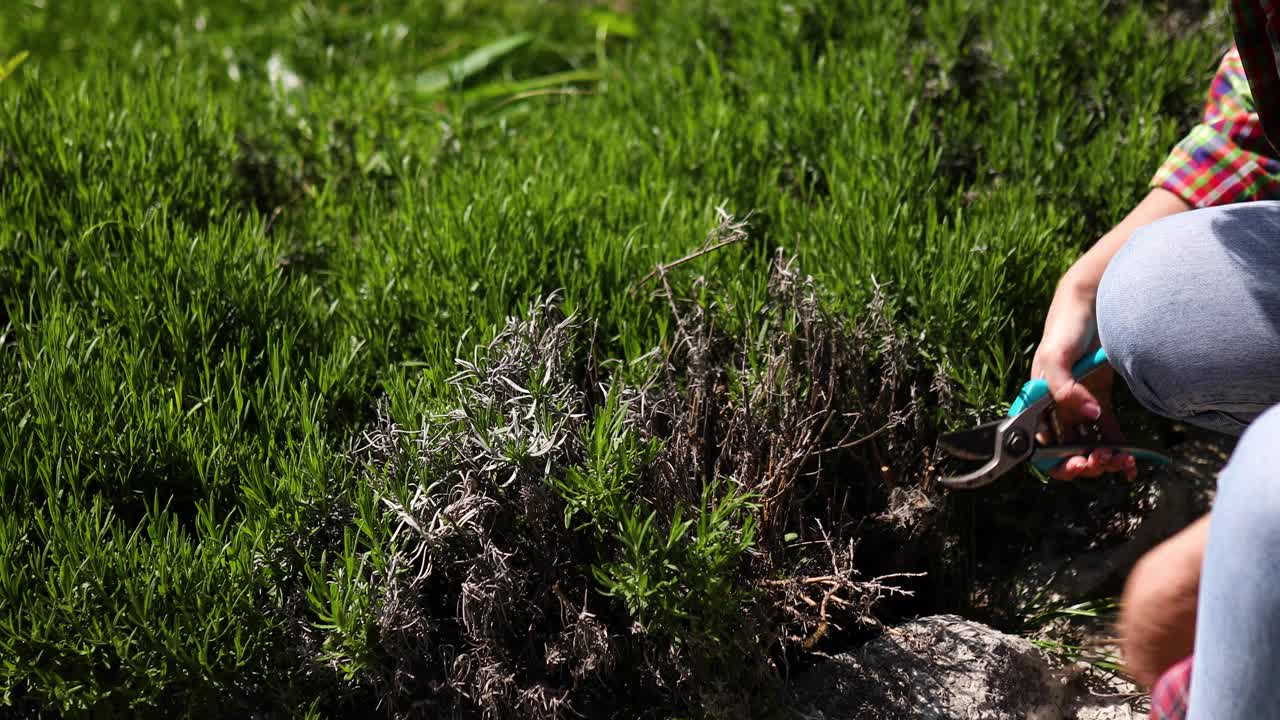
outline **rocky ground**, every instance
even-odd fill
[[[1061,616],[1037,629],[1030,638],[1006,633],[956,615],[932,615],[901,624],[855,650],[834,655],[798,676],[792,684],[792,705],[801,717],[817,720],[993,720],[1011,718],[1031,720],[1136,720],[1147,716],[1146,693],[1099,660],[1119,658],[1110,627],[1113,615]],[[1125,575],[1139,556],[1205,511],[1210,504],[1216,475],[1227,459],[1232,443],[1229,439],[1177,428],[1175,443],[1167,449],[1175,464],[1149,475],[1150,511],[1131,519],[1123,542],[1050,561],[1039,558],[1027,563],[1016,583],[1046,587],[1047,602],[1064,606],[1098,597]],[[1076,653],[1052,652],[1044,647],[1072,647]]]
[[[796,705],[803,717],[818,720],[1002,720],[1015,717],[1030,720],[1127,720],[1144,717],[1136,702],[1141,692],[1121,680],[1102,688],[1085,666],[1058,664],[1029,641],[953,615],[939,615],[920,619],[892,629],[854,652],[833,656],[801,677],[796,684]]]

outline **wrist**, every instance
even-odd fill
[[[1082,269],[1079,263],[1066,272],[1060,279],[1057,287],[1056,294],[1061,297],[1065,296],[1077,301],[1084,301],[1091,304],[1096,300],[1100,279],[1099,274]]]

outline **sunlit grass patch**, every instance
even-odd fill
[[[1067,262],[1143,192],[1146,176],[1192,118],[1227,31],[1221,23],[1171,43],[1158,6],[1069,3],[668,2],[140,2],[6,3],[0,9],[0,700],[22,711],[143,715],[219,706],[228,712],[350,714],[411,692],[414,712],[477,708],[494,656],[523,673],[504,697],[567,713],[564,697],[592,709],[678,714],[709,696],[741,711],[744,666],[777,682],[791,661],[878,622],[872,574],[942,569],[970,548],[950,543],[929,569],[898,534],[935,511],[928,484],[931,430],[1000,404],[1024,372],[1045,302]],[[457,498],[431,494],[471,470],[493,495],[513,472],[531,496],[481,504],[492,524],[438,528],[481,564],[466,621],[456,616],[467,575],[455,567],[423,607],[399,558],[440,539],[422,522]],[[558,387],[534,373],[503,389],[457,371],[554,295],[556,312],[577,322]],[[450,431],[472,443],[427,453],[403,437],[376,472],[353,459],[352,442],[383,422],[418,433]],[[513,587],[540,601],[538,622],[567,633],[539,647],[492,607]],[[493,641],[481,664],[444,666],[434,640],[471,634]],[[510,585],[499,555],[539,528],[548,542],[519,551],[549,566]],[[739,651],[735,673],[691,661],[689,647],[715,639]],[[746,237],[702,253],[723,212],[749,221]],[[854,552],[858,522],[895,528]],[[901,611],[946,604],[926,592]],[[636,667],[661,668],[633,684]]]

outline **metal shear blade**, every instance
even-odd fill
[[[982,466],[966,474],[940,478],[942,485],[957,489],[965,489],[979,487],[989,484],[1019,464],[1031,458],[1037,449],[1035,435],[1044,412],[1053,406],[1052,396],[1046,394],[1029,404],[1016,414],[1003,419],[983,424],[971,429],[945,435],[940,440],[941,447],[953,456],[963,459],[985,461]]]
[[[985,461],[992,457],[999,426],[1005,421],[997,420],[982,424],[970,429],[944,434],[939,440],[940,447],[953,457],[966,460]]]

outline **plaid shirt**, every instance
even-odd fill
[[[1189,657],[1176,664],[1164,673],[1152,689],[1150,720],[1185,720],[1189,695],[1192,659]]]
[[[1277,122],[1275,112],[1266,103],[1276,104],[1276,92],[1263,89],[1278,86],[1254,81],[1257,52],[1241,43],[1225,55],[1211,84],[1201,123],[1195,126],[1185,138],[1174,147],[1151,181],[1151,186],[1164,188],[1176,194],[1195,207],[1205,207],[1249,200],[1280,199],[1280,154],[1274,151],[1263,130],[1263,122]],[[1245,35],[1238,30],[1237,37],[1243,43]],[[1271,52],[1269,42],[1264,51]],[[1271,68],[1274,77],[1274,62]]]

